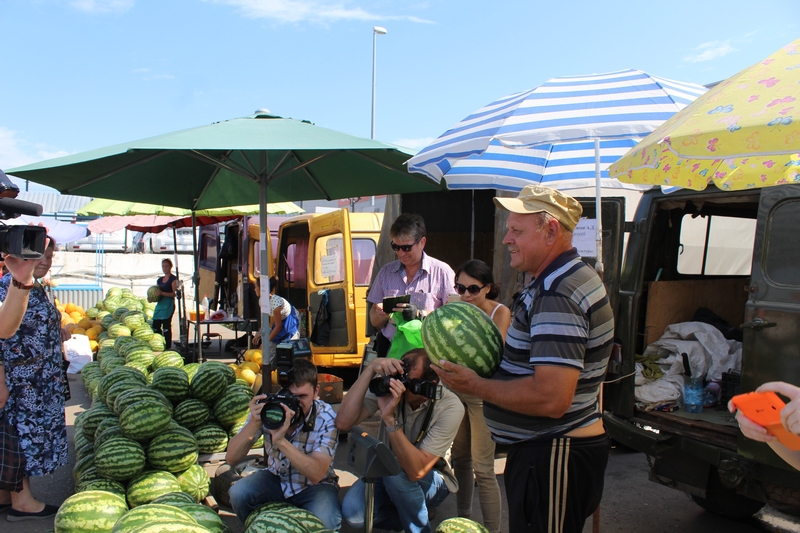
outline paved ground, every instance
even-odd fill
[[[751,533],[764,530],[766,526],[754,519],[743,522],[735,522],[717,517],[700,509],[682,493],[647,481],[648,466],[644,455],[620,449],[612,450],[606,477],[606,487],[600,513],[599,532],[615,532],[648,531],[648,533],[699,532]],[[74,462],[50,476],[32,479],[33,492],[41,499],[51,504],[59,504],[75,491],[71,471]],[[67,424],[71,443],[75,416],[91,405],[78,375],[71,375],[70,380],[73,398],[67,405]],[[7,523],[1,515],[0,533],[43,533],[52,528],[52,520]],[[341,492],[342,497],[356,478],[348,470],[346,458],[348,443],[340,443],[334,465],[340,476]],[[455,497],[450,495],[437,510],[434,523],[455,515]],[[221,508],[220,515],[234,533],[243,532],[242,526],[229,509]],[[502,471],[505,463],[500,459],[495,462],[501,489],[505,501]],[[362,424],[370,432],[377,430],[377,419]],[[480,508],[476,500],[473,507],[475,520],[480,520]],[[503,532],[508,533],[506,509],[504,509]],[[583,533],[592,532],[592,521],[588,520]],[[211,358],[226,361],[213,351],[209,353]],[[344,526],[342,532],[351,533],[357,530]],[[213,473],[215,468],[208,465],[207,469]],[[74,458],[72,446],[69,455]]]

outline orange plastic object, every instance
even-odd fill
[[[191,321],[195,321],[197,320],[197,316],[196,311],[190,309],[189,313],[189,317]],[[205,311],[201,309],[200,312],[200,319],[201,321],[205,319]]]
[[[766,392],[762,393],[752,392],[733,396],[732,401],[734,406],[750,419],[767,429],[770,434],[776,437],[781,444],[792,450],[800,450],[800,437],[786,430],[781,423],[780,412],[785,405],[784,401],[774,392]]]

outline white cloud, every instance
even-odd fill
[[[425,137],[423,138],[419,138],[413,139],[409,138],[403,139],[399,139],[392,142],[392,144],[416,150],[420,150],[433,142],[436,139],[432,137]]]
[[[7,128],[0,126],[0,168],[5,169],[11,168],[43,160],[69,155],[70,152],[42,144],[31,144],[19,138],[16,132]]]
[[[70,0],[69,5],[78,10],[94,14],[120,14],[126,12],[134,6],[135,0]]]
[[[344,20],[376,21],[385,20],[405,20],[420,23],[430,23],[432,22],[415,16],[385,16],[370,12],[357,6],[351,7],[348,2],[339,2],[324,0],[209,0],[218,3],[234,6],[247,18],[267,19],[282,23],[294,23],[306,21],[318,23],[326,23]]]
[[[737,50],[730,45],[730,41],[726,41],[722,42],[718,41],[714,41],[700,44],[691,55],[684,57],[684,61],[691,62],[700,62],[709,61],[726,55]]]

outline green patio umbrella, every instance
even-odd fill
[[[92,216],[131,216],[150,215],[174,217],[188,217],[192,215],[192,210],[161,205],[96,198],[75,212],[77,215]],[[195,212],[196,216],[220,217],[229,216],[255,215],[259,214],[259,203],[247,205],[215,208],[199,210]],[[303,214],[304,210],[292,202],[276,202],[267,204],[267,214]]]
[[[193,210],[249,204],[259,200],[261,228],[266,228],[266,203],[273,202],[347,198],[351,197],[441,190],[441,186],[423,175],[409,174],[404,164],[413,153],[395,146],[315,126],[309,122],[278,117],[265,110],[259,110],[252,115],[5,170],[9,174],[53,187],[63,193],[167,205]],[[266,232],[261,233],[262,264],[266,264]],[[262,336],[267,339],[268,315],[262,311]]]

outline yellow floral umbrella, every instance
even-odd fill
[[[800,182],[800,38],[767,58],[720,83],[668,120],[609,168],[610,176],[626,183],[647,184],[703,190],[710,182],[724,190],[736,190]]]

